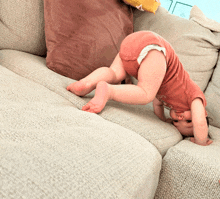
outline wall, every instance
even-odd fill
[[[220,0],[177,0],[160,0],[161,4],[161,6],[167,9],[170,13],[174,14],[183,18],[189,19],[190,11],[193,6],[196,5],[200,8],[207,17],[215,20],[218,22],[220,22]]]

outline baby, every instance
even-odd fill
[[[121,45],[120,51],[114,60],[110,67],[105,67],[99,68],[86,77],[69,85],[66,89],[79,96],[83,96],[89,93],[96,88],[95,95],[81,110],[93,113],[100,113],[109,99],[124,103],[144,105],[153,101],[154,113],[163,121],[173,123],[182,135],[187,136],[195,136],[190,140],[197,144],[205,146],[213,143],[208,137],[208,127],[206,119],[207,115],[205,108],[206,104],[206,100],[204,95],[200,88],[190,79],[189,75],[184,69],[172,46],[164,39],[155,33],[147,31],[140,31],[131,34],[124,39]],[[138,81],[137,85],[128,84],[124,85],[119,83],[126,78],[128,74],[136,78]],[[166,119],[164,113],[164,105],[170,109],[170,115],[172,119]]]

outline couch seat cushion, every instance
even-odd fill
[[[2,185],[0,191],[0,196],[7,198],[105,198],[153,198],[157,187],[161,165],[161,156],[155,147],[145,139],[136,133],[121,126],[108,121],[97,115],[84,112],[74,106],[74,99],[76,104],[82,99],[69,93],[64,86],[68,85],[69,79],[55,73],[46,67],[44,58],[20,52],[7,50],[5,51],[0,51],[0,96],[0,113],[1,118],[0,129],[0,157],[1,179]],[[71,96],[72,101],[65,98],[65,96]]]
[[[200,146],[193,143],[188,140],[184,140],[175,146],[169,149],[166,155],[163,160],[162,167],[159,184],[157,190],[155,199],[162,199],[160,198],[169,199],[174,198],[207,199],[215,199],[220,198],[220,186],[219,182],[220,178],[220,160],[219,156],[220,152],[220,130],[210,125],[210,136],[213,141],[212,145],[206,146]]]
[[[112,101],[109,101],[100,116],[107,120],[118,124],[126,128],[135,132],[143,137],[152,143],[159,151],[161,155],[165,155],[166,151],[172,146],[173,146],[182,140],[182,136],[174,126],[163,122],[153,113],[152,104],[144,106],[134,106],[120,103]],[[42,85],[60,95],[71,102],[73,106],[79,109],[84,105],[94,96],[94,91],[90,94],[83,98],[77,96],[73,94],[66,90],[67,86],[74,81],[66,77],[60,75],[50,70],[46,66],[44,58],[40,58],[29,54],[16,51],[5,50],[0,52],[0,57],[2,58],[0,62],[5,66],[11,70]]]

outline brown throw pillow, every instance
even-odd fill
[[[45,0],[44,3],[45,31],[46,36],[47,54],[46,63],[47,61],[47,67],[56,72],[62,75],[78,80],[86,76],[96,69],[103,66],[110,66],[118,52],[122,41],[127,35],[133,32],[133,16],[131,8],[124,3],[118,0],[110,0],[106,1],[100,0],[93,1],[89,0],[65,0],[67,1],[59,0]]]

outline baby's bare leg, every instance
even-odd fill
[[[164,56],[161,52],[152,50],[149,53],[147,57],[142,63],[139,70],[138,75],[138,82],[137,86],[135,85],[111,85],[103,81],[102,81],[97,84],[96,91],[94,98],[82,108],[82,110],[94,113],[99,113],[105,106],[108,100],[113,100],[124,103],[131,104],[146,104],[153,101],[160,86],[164,77],[166,70],[166,61]]]
[[[85,111],[93,113],[98,113],[102,111],[102,110],[105,106],[110,97],[110,92],[108,84],[104,81],[101,81],[97,84],[96,89],[95,96],[84,106],[82,108],[83,111]]]
[[[89,93],[96,88],[96,84],[100,81],[102,80],[106,80],[109,82],[113,82],[114,77],[114,73],[111,69],[106,67],[101,67],[103,68],[99,68],[84,78],[71,84],[67,87],[67,90],[79,96],[83,96]]]
[[[124,103],[131,104],[146,104],[152,101],[152,98],[148,98],[148,97],[144,89],[139,86],[134,85],[130,84],[124,85],[111,85],[105,82],[106,81],[102,81],[97,84],[95,95],[85,106],[83,106],[82,110],[85,111],[93,113],[98,113],[102,111],[106,104],[108,100],[113,100]]]
[[[121,82],[126,77],[126,73],[124,69],[120,58],[119,55],[117,55],[114,61],[110,67],[111,68],[106,67],[98,68],[98,69],[94,71],[86,77],[78,81],[71,84],[67,87],[67,90],[79,96],[83,96],[87,94],[96,88],[97,83],[101,81],[105,81],[108,83],[113,84],[117,84]]]

